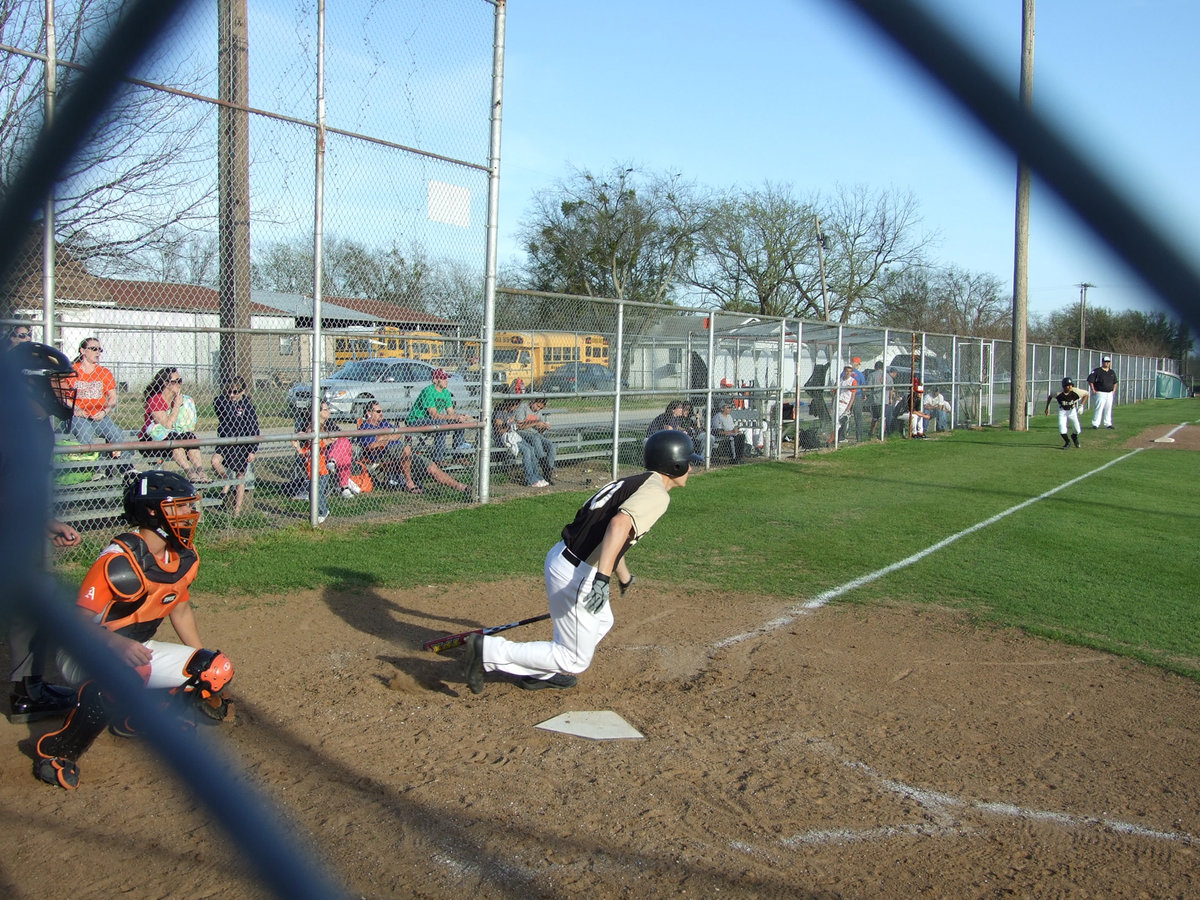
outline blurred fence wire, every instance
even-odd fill
[[[504,3],[479,0],[398,0],[385,4],[278,3],[57,0],[50,29],[41,4],[16,4],[0,24],[0,74],[13,93],[0,125],[4,193],[0,229],[0,324],[24,324],[80,361],[77,421],[58,438],[52,498],[14,476],[38,461],[0,469],[4,570],[20,573],[12,602],[58,634],[132,710],[146,704],[121,667],[94,651],[35,566],[27,510],[49,508],[84,533],[83,546],[58,557],[74,565],[91,559],[120,525],[123,468],[177,467],[198,481],[206,509],[201,540],[305,521],[390,519],[557,486],[585,488],[639,467],[641,441],[664,422],[690,431],[709,466],[742,464],[904,434],[906,397],[915,378],[946,399],[946,428],[1008,422],[1009,386],[1019,377],[1040,400],[1067,374],[1081,384],[1102,354],[1073,347],[1029,345],[1025,373],[1011,373],[1008,341],[742,314],[501,288],[488,297],[490,130]],[[1084,220],[1195,326],[1200,281],[1180,252],[1076,151],[914,4],[903,0],[844,0],[879,25],[1070,203]],[[237,838],[271,889],[286,897],[338,894],[307,849],[288,843],[265,804],[189,739],[157,725],[146,736]],[[1114,354],[1122,404],[1154,397],[1158,374],[1175,370],[1173,360]],[[462,421],[443,426],[422,413],[442,374]],[[189,398],[186,428],[159,430],[154,414],[166,391]],[[0,433],[0,454],[18,463],[30,450],[17,427]],[[0,384],[1,420],[20,422],[16,386]],[[329,462],[327,475],[306,464],[315,441]],[[847,365],[867,377],[849,387],[840,376]]]

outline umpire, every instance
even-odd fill
[[[1112,413],[1115,391],[1118,381],[1117,375],[1112,369],[1110,357],[1106,355],[1102,359],[1102,365],[1091,372],[1087,377],[1087,381],[1091,389],[1094,405],[1092,424],[1093,429],[1099,428],[1102,422],[1106,428],[1113,429]]]
[[[552,641],[514,642],[497,635],[472,634],[466,639],[465,680],[473,694],[484,691],[484,671],[501,671],[516,676],[520,687],[530,690],[575,687],[578,675],[589,667],[596,647],[615,622],[609,601],[610,580],[615,572],[623,596],[635,580],[624,560],[625,553],[646,534],[669,507],[669,491],[686,484],[692,465],[702,462],[688,434],[678,430],[661,430],[647,437],[644,447],[644,464],[648,471],[605,485],[579,509],[573,521],[562,530],[562,540],[549,549],[544,566],[544,577],[553,630]]]

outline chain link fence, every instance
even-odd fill
[[[5,318],[78,357],[77,420],[58,439],[56,512],[89,538],[67,557],[86,561],[119,523],[123,471],[154,466],[177,467],[200,486],[207,509],[203,529],[218,537],[280,525],[390,519],[557,486],[587,488],[640,466],[640,444],[649,429],[665,426],[687,429],[710,465],[740,464],[907,433],[914,376],[938,410],[930,430],[1007,422],[1011,355],[1005,342],[500,289],[496,297],[491,353],[485,353],[485,256],[493,7],[474,0],[377,4],[355,14],[335,6],[319,31],[310,3],[265,8],[226,1],[195,5],[122,97],[55,200],[52,245],[33,234],[5,294]],[[5,21],[6,67],[33,77],[56,62],[61,81],[82,77],[91,34],[119,4],[58,0],[56,57],[35,9]],[[1043,400],[1065,373],[1082,382],[1100,359],[1077,349],[1029,346],[1028,396]],[[1153,396],[1156,372],[1172,362],[1117,356],[1121,403]],[[427,413],[440,369],[460,423]]]

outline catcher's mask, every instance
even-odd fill
[[[179,549],[192,548],[196,528],[201,517],[199,498],[192,484],[181,475],[171,472],[156,470],[134,475],[126,487],[124,497],[125,516],[131,524],[148,528],[156,533],[169,544]]]
[[[56,348],[37,342],[24,342],[8,350],[6,358],[19,372],[28,394],[46,413],[68,423],[73,416],[76,393],[75,386],[76,373],[68,357]]]

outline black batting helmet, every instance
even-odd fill
[[[691,465],[702,463],[704,459],[696,454],[692,440],[685,432],[677,430],[662,430],[652,434],[646,439],[644,447],[644,464],[647,469],[672,477],[677,477],[687,473]]]
[[[1064,389],[1071,386],[1075,386],[1073,380],[1069,377],[1063,377],[1061,383]]]
[[[155,532],[169,544],[179,549],[192,547],[195,530],[201,515],[197,494],[191,482],[177,473],[157,470],[134,474],[126,486],[124,496],[124,513],[130,524],[147,528]]]
[[[75,396],[74,382],[76,373],[68,357],[54,347],[36,342],[23,342],[7,350],[6,359],[18,372],[30,398],[48,414],[68,422],[73,416]]]

